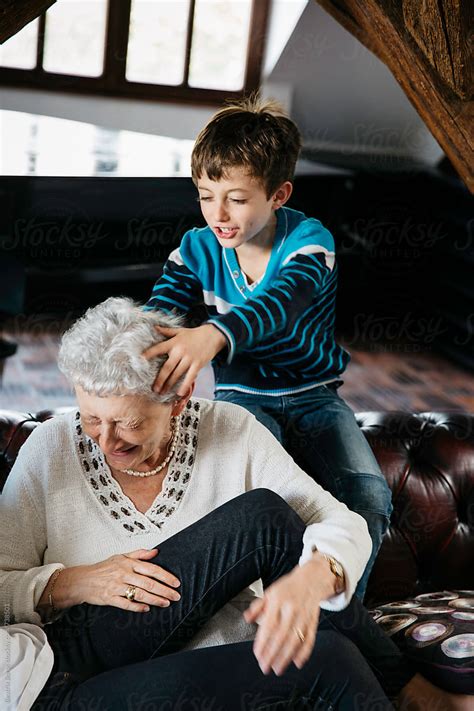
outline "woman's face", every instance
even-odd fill
[[[84,392],[78,385],[75,389],[82,421],[83,431],[96,442],[103,452],[109,465],[119,471],[127,468],[144,470],[154,468],[159,459],[163,457],[163,450],[169,441],[171,430],[171,417],[180,414],[191,394],[181,399],[175,404],[160,404],[143,397],[133,395],[101,397]]]

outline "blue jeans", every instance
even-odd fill
[[[33,706],[33,711],[77,711],[94,708],[98,711],[192,709],[201,708],[242,711],[290,708],[347,711],[357,708],[393,709],[388,698],[394,698],[415,673],[391,640],[372,619],[356,597],[342,612],[321,611],[315,647],[309,661],[300,671],[292,664],[281,677],[263,675],[253,654],[251,641],[189,651],[180,651],[213,614],[245,587],[261,577],[265,587],[293,569],[301,554],[304,523],[280,496],[266,489],[256,489],[235,498],[160,544],[158,555],[152,561],[170,571],[181,580],[181,599],[167,608],[151,607],[150,613],[132,613],[113,607],[83,604],[69,609],[61,619],[45,628],[55,656],[55,668],[45,688]]]
[[[372,540],[372,553],[355,593],[360,599],[364,599],[369,576],[382,541],[383,536],[388,527],[392,510],[391,493],[373,453],[358,425],[352,410],[337,394],[337,384],[320,386],[296,395],[282,396],[277,397],[245,394],[237,391],[216,391],[215,399],[238,404],[254,414],[257,419],[270,430],[300,467],[324,488],[366,520]]]

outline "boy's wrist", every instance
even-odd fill
[[[219,353],[222,349],[228,345],[227,339],[223,333],[212,323],[202,324],[201,328],[205,329],[210,340],[212,348],[214,352],[213,357]]]

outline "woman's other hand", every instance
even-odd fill
[[[247,622],[258,622],[259,627],[255,640],[253,650],[263,673],[268,674],[272,668],[276,675],[282,675],[292,661],[300,670],[308,660],[314,647],[319,619],[320,603],[334,594],[334,578],[324,558],[318,554],[310,561],[302,566],[297,566],[288,574],[280,578],[266,589],[263,597],[254,601],[244,613],[244,617]]]
[[[55,608],[59,610],[83,603],[98,605],[109,605],[135,612],[147,612],[151,605],[166,607],[172,602],[180,599],[180,595],[175,588],[181,584],[175,576],[159,566],[148,562],[157,555],[157,549],[140,549],[124,554],[114,555],[103,561],[92,565],[85,565],[62,569],[54,585],[53,599]],[[38,608],[48,604],[49,600],[48,596],[50,583],[48,583],[44,591]],[[125,595],[129,586],[136,589],[134,600],[129,600]]]

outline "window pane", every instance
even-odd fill
[[[214,89],[237,90],[242,89],[244,82],[252,0],[196,0],[189,78],[189,86]]]
[[[0,65],[6,67],[25,69],[32,69],[36,67],[37,40],[38,30],[38,20],[36,19],[28,24],[18,33],[9,39],[2,45],[0,45]]]
[[[132,0],[130,30],[127,56],[126,79],[131,81],[170,85],[179,85],[183,82],[189,4],[189,0]]]
[[[85,76],[100,76],[103,72],[105,36],[107,0],[59,0],[47,12],[43,66],[46,71],[58,73]]]

